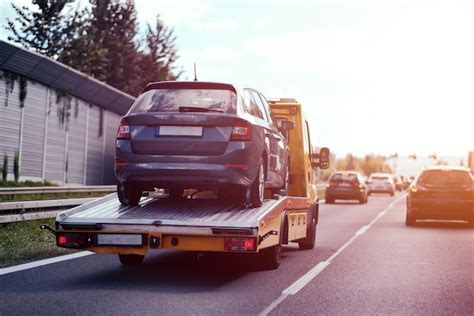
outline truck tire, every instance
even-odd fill
[[[142,255],[130,254],[119,254],[119,259],[122,265],[125,266],[134,266],[138,265],[142,263],[144,259],[144,256]]]
[[[138,205],[142,195],[142,190],[135,185],[133,185],[129,183],[124,183],[122,184],[117,184],[117,194],[120,202],[124,205],[129,205],[131,206]]]
[[[408,210],[407,208],[406,217],[406,223],[405,221],[406,226],[415,226],[416,224],[416,218],[412,215],[410,215]]]
[[[281,262],[281,253],[282,251],[281,246],[281,241],[279,244],[262,250],[260,252],[258,255],[258,262],[260,266],[263,270],[274,270],[278,268]]]
[[[316,242],[317,222],[317,218],[315,218],[315,206],[311,206],[310,208],[309,217],[307,224],[307,229],[306,238],[305,238],[298,242],[299,248],[302,250],[310,250],[315,248]]]
[[[264,199],[265,185],[265,172],[263,160],[261,160],[259,169],[257,173],[257,177],[256,178],[252,184],[250,190],[250,204],[254,207],[260,207],[263,203]]]

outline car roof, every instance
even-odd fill
[[[388,173],[373,173],[369,176],[385,176],[390,177],[392,176]]]
[[[238,88],[234,84],[217,82],[195,81],[160,81],[158,82],[152,82],[146,85],[142,93],[150,90],[159,89],[175,89],[179,88],[186,89],[201,89],[205,88],[208,89],[225,90],[229,90],[237,93]]]
[[[344,174],[342,175],[351,174],[361,174],[357,171],[353,171],[349,170],[351,171],[336,171],[332,174]]]
[[[423,168],[423,171],[439,170],[444,171],[463,171],[470,172],[470,169],[466,167],[455,165],[436,165],[434,166],[427,166]]]

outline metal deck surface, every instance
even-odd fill
[[[271,209],[285,199],[267,200],[260,208],[244,208],[240,204],[214,199],[177,199],[171,200],[164,198],[159,199],[144,197],[140,200],[140,205],[132,207],[121,205],[115,193],[94,201],[77,207],[59,214],[56,220],[62,223],[81,223],[124,224],[152,224],[157,221],[162,225],[197,226],[224,226],[257,227],[260,219]]]

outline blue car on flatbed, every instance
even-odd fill
[[[288,180],[288,152],[287,142],[282,133],[292,128],[291,122],[280,122],[280,129],[272,116],[266,98],[259,92],[250,88],[240,89],[231,84],[207,82],[183,82],[175,81],[150,83],[137,99],[127,114],[122,118],[116,140],[115,172],[118,182],[118,195],[122,204],[137,205],[143,192],[158,189],[165,189],[171,197],[182,197],[184,189],[215,190],[222,197],[239,199],[255,206],[262,205],[265,189],[270,189],[277,193],[286,189]]]

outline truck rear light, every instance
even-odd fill
[[[255,251],[256,249],[256,238],[250,237],[225,237],[224,240],[224,249],[227,251]]]
[[[64,233],[66,234],[61,234],[57,235],[57,245],[62,247],[71,248],[84,248],[92,245],[92,238],[90,234],[72,233]]]
[[[232,130],[232,131],[230,139],[232,141],[249,141],[251,140],[252,132],[252,125],[248,122],[244,120],[237,120]]]
[[[126,140],[130,139],[130,130],[128,122],[126,119],[122,119],[119,126],[116,137],[116,139],[126,139]]]

